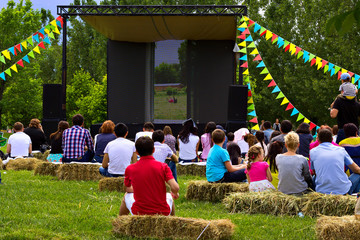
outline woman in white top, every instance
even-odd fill
[[[258,142],[254,145],[256,145],[260,146],[263,150],[266,157],[268,154],[268,150],[267,146],[264,141],[265,140],[265,136],[263,130],[262,132],[261,130],[256,132],[255,136]]]
[[[199,156],[198,156],[199,138],[197,135],[197,129],[192,119],[189,119],[183,123],[183,127],[179,134],[177,139],[179,148],[179,162],[198,162]]]

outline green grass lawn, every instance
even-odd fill
[[[183,120],[187,118],[187,95],[185,94],[179,94],[175,96],[178,100],[178,102],[176,103],[169,103],[168,100],[170,96],[166,95],[166,91],[158,91],[154,96],[154,118],[157,119]]]
[[[61,181],[49,176],[34,176],[32,171],[1,171],[3,184],[0,188],[0,239],[113,239],[117,237],[111,233],[112,227],[111,222],[118,214],[119,208],[123,193],[98,191],[98,182],[72,181]],[[307,217],[302,218],[296,217],[282,217],[263,215],[229,214],[221,203],[214,203],[198,201],[189,201],[185,199],[186,184],[190,180],[203,178],[190,176],[179,176],[180,192],[180,197],[176,202],[176,216],[210,219],[218,219],[225,218],[230,219],[236,226],[235,234],[233,239],[316,239],[314,230],[315,220]]]

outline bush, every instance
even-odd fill
[[[177,95],[178,93],[178,89],[176,88],[175,88],[170,87],[166,88],[167,95],[170,96]]]

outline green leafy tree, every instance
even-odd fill
[[[154,75],[155,83],[178,83],[180,80],[179,72],[180,65],[178,64],[173,64],[161,63],[160,65],[155,68],[155,69]]]

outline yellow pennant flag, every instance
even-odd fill
[[[248,28],[246,22],[244,22],[237,28]]]
[[[60,34],[60,33],[57,26],[55,26],[55,30],[52,32],[59,34]]]
[[[268,39],[272,38],[273,34],[271,31],[267,30],[265,38],[267,39],[265,40],[270,40]]]
[[[244,16],[244,20],[247,21],[250,19],[246,16]]]
[[[54,20],[49,23],[53,25],[53,26],[57,26],[56,20]]]
[[[243,75],[249,75],[249,70],[247,68],[243,73]]]
[[[265,80],[272,80],[273,79],[271,75],[272,74],[268,74],[264,79]]]
[[[28,42],[24,41],[20,44],[26,49],[27,49],[27,43]]]
[[[40,54],[40,51],[38,46],[37,46],[32,50],[35,52],[39,54]]]
[[[347,73],[348,71],[344,69],[342,69],[341,72],[343,73]]]
[[[239,42],[238,46],[245,47],[246,47],[246,41],[244,41],[240,43]]]
[[[291,53],[291,55],[294,55],[296,52],[296,46],[295,45],[291,43],[290,46],[289,50]]]
[[[44,30],[46,34],[49,34],[51,32],[49,30],[45,28]]]
[[[304,120],[305,123],[309,124],[310,122],[310,120],[306,118]]]
[[[289,103],[289,100],[285,97],[282,102],[281,105],[285,105],[283,104]]]
[[[257,49],[256,47],[250,54],[255,55],[259,54],[258,50]]]
[[[259,130],[260,130],[259,125],[257,123],[255,126],[250,129]]]
[[[15,63],[14,65],[13,65],[10,67],[13,71],[18,72],[16,65]]]
[[[7,59],[11,60],[10,52],[7,50],[5,50],[1,52],[3,56],[4,55]]]
[[[316,57],[316,65],[322,64],[322,59],[320,57]]]
[[[254,103],[253,100],[253,98],[251,97],[248,102],[250,104]]]

